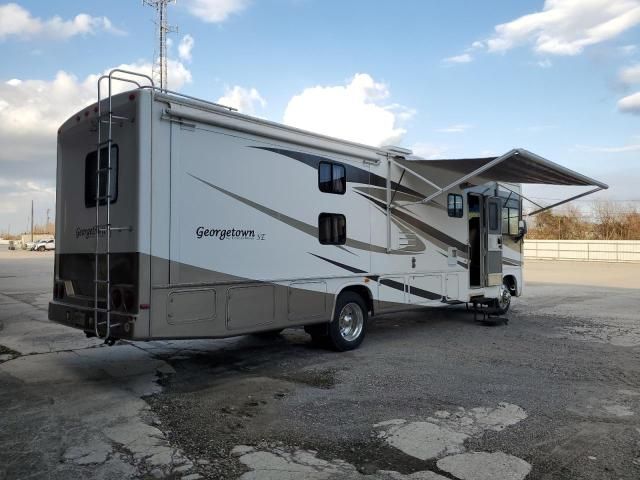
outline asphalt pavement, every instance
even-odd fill
[[[164,478],[173,479],[359,479],[363,480],[446,479],[640,479],[640,265],[584,264],[565,262],[528,262],[524,297],[514,300],[507,325],[479,325],[463,307],[424,310],[374,318],[364,344],[356,352],[332,353],[314,346],[301,329],[291,329],[274,338],[241,337],[223,340],[123,343],[109,348],[79,332],[47,321],[46,305],[50,295],[53,253],[0,251],[0,479]]]

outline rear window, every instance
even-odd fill
[[[112,145],[111,150],[111,172],[106,171],[109,162],[107,146],[100,149],[100,168],[103,170],[97,175],[97,165],[98,157],[97,150],[89,153],[86,157],[85,162],[85,207],[96,207],[96,196],[101,197],[99,204],[106,205],[107,199],[107,174],[111,173],[109,199],[111,203],[116,203],[118,194],[118,172],[119,150],[117,145]],[[99,176],[100,191],[98,196],[96,191],[98,178]]]

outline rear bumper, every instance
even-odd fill
[[[57,301],[50,301],[48,309],[48,319],[54,322],[91,333],[95,333],[94,312],[93,308],[80,306]],[[111,329],[110,330],[110,337],[117,338],[134,339],[134,328],[137,316],[135,315],[112,312],[110,316]],[[98,313],[98,323],[103,322],[106,318],[106,313]],[[100,336],[104,336],[106,330],[104,325],[101,325],[99,329]]]

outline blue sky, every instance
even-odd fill
[[[636,185],[640,180],[640,0],[417,1],[243,0],[180,0],[169,8],[169,21],[180,29],[172,35],[170,87],[206,99],[225,101],[251,114],[370,143],[399,143],[425,156],[450,158],[499,154],[520,146],[611,184],[605,197],[620,200],[640,200]],[[122,63],[144,71],[153,59],[154,43],[153,11],[132,0],[43,2],[22,0],[12,4],[0,3],[0,143],[9,147],[0,152],[0,231],[24,229],[31,197],[37,201],[36,222],[44,218],[46,208],[53,208],[55,176],[55,128],[96,94],[90,77]],[[187,35],[194,41],[188,55],[179,55],[179,46]],[[531,193],[543,197],[540,188]]]

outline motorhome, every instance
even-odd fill
[[[144,84],[129,72],[116,70],[100,79],[98,101],[68,119],[58,130],[55,276],[48,318],[113,342],[118,339],[139,340],[226,337],[303,326],[313,338],[341,351],[355,348],[363,341],[370,316],[393,311],[465,303],[503,314],[523,289],[522,242],[527,229],[522,214],[522,183],[592,186],[584,195],[608,186],[519,148],[491,158],[429,160],[416,157],[408,150],[396,147],[372,147],[308,132],[246,115],[222,106]],[[115,94],[113,84],[134,81],[134,89]]]

